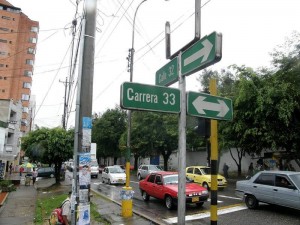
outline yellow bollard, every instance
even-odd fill
[[[121,192],[122,206],[122,216],[126,218],[128,217],[132,217],[132,206],[133,192],[131,187],[123,187]]]

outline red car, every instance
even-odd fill
[[[144,201],[149,201],[150,196],[155,198],[164,200],[165,204],[168,209],[172,209],[177,204],[178,188],[178,173],[176,172],[157,171],[150,174],[143,180],[139,181],[139,187]],[[198,206],[202,206],[209,196],[207,189],[197,184],[192,182],[189,178],[187,178],[186,187],[186,203],[194,203]]]

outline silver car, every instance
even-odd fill
[[[137,176],[139,180],[141,180],[145,178],[146,176],[152,172],[159,171],[163,171],[162,167],[158,165],[147,165],[141,164],[143,165],[140,165],[137,172]]]
[[[288,207],[300,210],[300,172],[284,171],[261,171],[256,174],[248,180],[238,181],[236,183],[236,196],[243,197],[246,204],[249,209],[254,209],[258,207],[260,202]]]

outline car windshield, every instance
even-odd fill
[[[165,186],[167,184],[178,184],[178,174],[172,174],[174,175],[170,175],[164,176],[164,182]],[[186,176],[186,181],[187,183],[191,183],[193,181],[187,177]]]
[[[209,167],[205,167],[207,168],[201,168],[202,174],[205,175],[210,175],[211,173],[211,168]]]
[[[164,170],[159,166],[157,165],[150,165],[149,168],[149,170],[154,171]]]
[[[300,174],[292,174],[294,175],[290,175],[290,177],[299,189],[300,189]]]
[[[111,167],[110,169],[109,167],[109,172],[112,173],[124,173],[124,169],[123,171],[120,167]]]

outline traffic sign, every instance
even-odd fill
[[[155,84],[157,85],[164,86],[168,86],[178,81],[178,57],[176,57],[174,58],[164,66],[156,72],[156,79]]]
[[[164,112],[175,113],[180,113],[180,104],[181,100],[180,93],[179,89],[166,87],[149,85],[137,83],[128,82],[124,82],[121,86],[121,107],[125,109],[130,109],[152,111]]]
[[[185,51],[182,53],[181,58],[181,71],[182,75],[189,75],[217,62],[222,58],[222,35],[219,33],[214,32],[209,35],[204,37],[198,41]]]
[[[210,95],[205,93],[189,92],[187,94],[187,114],[194,116],[214,119],[219,120],[232,120],[233,116],[232,103],[231,99]]]

